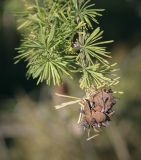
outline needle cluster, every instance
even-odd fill
[[[109,64],[109,58],[111,58],[110,52],[108,52],[105,46],[114,41],[103,41],[103,31],[98,27],[93,27],[98,25],[98,17],[101,17],[104,9],[96,9],[94,4],[89,0],[39,0],[31,1],[33,0],[26,2],[25,11],[19,14],[18,29],[21,30],[23,37],[21,46],[17,49],[19,54],[16,58],[16,63],[22,60],[27,61],[27,76],[37,80],[37,84],[45,81],[47,85],[52,85],[50,84],[59,85],[62,81],[63,74],[69,78],[73,78],[75,74],[80,75],[80,81],[79,79],[80,87],[83,89],[91,87],[93,85],[98,88],[105,86],[110,86],[118,84],[118,79],[114,73],[117,69],[114,69],[115,64]]]

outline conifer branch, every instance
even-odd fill
[[[62,81],[63,75],[67,75],[68,78],[73,78],[74,73],[77,74],[81,74],[80,83],[80,87],[83,89],[93,86],[93,85],[98,88],[105,86],[110,86],[115,85],[120,81],[113,72],[115,71],[114,66],[110,64],[108,59],[111,58],[110,52],[108,52],[105,46],[106,45],[114,41],[103,41],[103,31],[101,31],[100,27],[94,28],[93,22],[98,24],[98,17],[101,17],[104,9],[95,9],[95,4],[92,4],[92,0],[63,0],[65,1],[59,0],[56,1],[52,0],[35,0],[25,4],[25,11],[19,14],[18,15],[18,28],[21,32],[23,36],[22,44],[18,49],[19,55],[15,59],[15,63],[23,60],[27,62],[27,76],[37,80],[37,84],[38,84],[44,81],[49,85],[53,84],[58,86]]]

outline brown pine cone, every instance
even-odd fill
[[[90,93],[86,93],[87,97],[87,98],[82,99],[81,104],[83,107],[82,111],[81,111],[83,115],[82,121],[82,125],[87,128],[88,127],[92,127],[97,126],[95,127],[107,126],[109,121],[110,121],[110,117],[112,116],[114,112],[112,110],[113,105],[116,103],[115,99],[112,94],[112,90],[110,89],[100,89],[98,90]]]

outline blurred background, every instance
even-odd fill
[[[117,95],[118,101],[117,105],[115,107],[116,114],[111,123],[110,127],[102,129],[100,135],[95,139],[87,142],[86,139],[87,134],[81,131],[77,125],[77,121],[79,110],[79,106],[75,105],[62,110],[56,111],[53,106],[65,101],[55,96],[55,92],[81,97],[85,94],[76,85],[78,81],[73,81],[73,82],[66,80],[62,86],[58,87],[49,87],[44,84],[36,86],[36,81],[31,79],[27,80],[25,75],[26,71],[26,65],[23,61],[15,66],[13,58],[17,55],[15,48],[19,46],[21,37],[16,28],[16,21],[13,13],[22,10],[22,1],[16,0],[0,0],[0,160],[141,160],[141,140],[140,136],[141,132],[141,53],[141,0],[120,0],[116,1],[110,0],[94,0],[98,8],[105,8],[106,10],[103,17],[99,19],[101,28],[105,30],[105,39],[114,39],[115,41],[110,48],[113,56],[113,62],[115,61],[119,63],[120,70],[118,74],[121,78],[121,81],[117,89],[124,91],[124,95]]]

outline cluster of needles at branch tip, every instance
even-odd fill
[[[103,126],[107,126],[110,119],[114,112],[112,112],[112,106],[114,105],[115,101],[112,95],[112,91],[106,88],[112,88],[119,83],[119,77],[116,76],[115,72],[117,71],[116,67],[116,63],[112,64],[108,60],[112,58],[109,51],[107,51],[107,45],[113,42],[112,40],[104,41],[103,38],[103,32],[100,27],[94,27],[99,25],[98,18],[102,16],[103,9],[96,9],[95,6],[91,0],[40,0],[30,1],[24,0],[25,4],[25,10],[21,13],[17,13],[18,19],[18,28],[22,33],[23,39],[20,47],[17,49],[19,54],[15,59],[16,63],[22,60],[26,61],[27,65],[27,77],[30,78],[37,79],[37,84],[44,82],[48,85],[60,85],[64,76],[70,78],[79,77],[79,82],[80,88],[84,90],[88,88],[86,92],[86,98],[82,99],[78,98],[75,101],[61,104],[60,107],[76,103],[81,104],[81,111],[79,119],[79,123],[88,130],[94,129]],[[92,94],[88,94],[91,89],[93,85],[96,88],[92,90]]]
[[[21,32],[23,37],[21,45],[19,48],[17,48],[19,55],[15,57],[15,64],[22,60],[26,61],[27,67],[27,77],[30,78],[37,79],[37,84],[44,82],[48,85],[54,84],[55,85],[60,85],[62,82],[62,77],[65,76],[72,79],[76,74],[80,76],[79,77],[80,88],[84,89],[89,87],[94,84],[98,88],[105,86],[110,86],[118,84],[119,80],[119,77],[116,77],[115,72],[118,69],[115,69],[116,63],[110,64],[108,60],[111,56],[104,45],[114,41],[103,41],[103,31],[98,27],[94,28],[94,23],[98,23],[97,17],[102,16],[103,9],[95,9],[95,5],[89,0],[63,0],[44,0],[26,1],[25,10],[21,13],[17,13],[18,20],[17,21],[19,26],[18,28]]]

